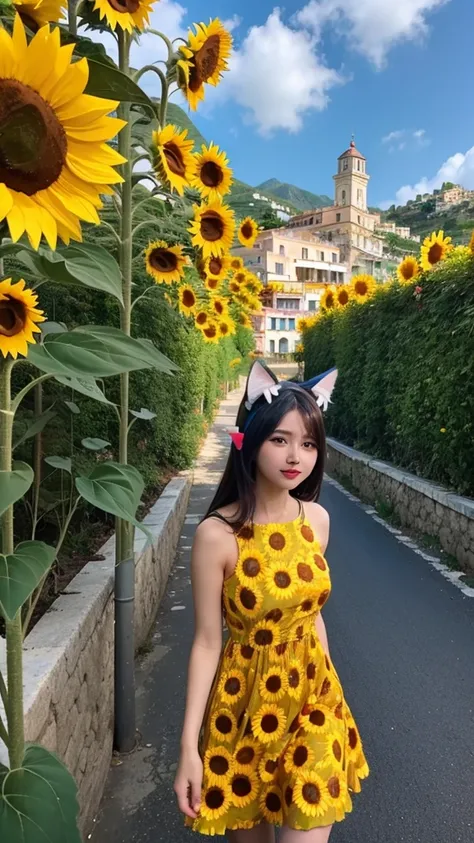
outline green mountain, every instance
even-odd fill
[[[410,226],[412,234],[419,234],[422,239],[433,231],[444,230],[445,234],[451,236],[456,244],[467,244],[474,228],[474,202],[468,201],[447,208],[439,213],[435,213],[435,198],[431,197],[422,202],[412,203],[394,208],[382,214],[382,220],[395,222],[399,226]]]
[[[320,207],[326,207],[333,204],[333,200],[328,195],[319,195],[303,189],[291,184],[280,182],[277,178],[272,178],[259,185],[257,189],[270,193],[291,204],[302,211],[309,210]]]

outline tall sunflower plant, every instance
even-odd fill
[[[22,646],[35,604],[81,499],[116,516],[116,684],[116,748],[131,749],[135,738],[133,657],[134,529],[144,482],[128,462],[128,433],[136,417],[152,418],[151,411],[131,411],[129,404],[129,373],[151,367],[171,376],[177,368],[149,342],[131,336],[132,309],[148,292],[133,295],[132,272],[140,230],[156,224],[158,236],[141,255],[154,284],[166,284],[169,302],[212,343],[233,333],[237,324],[248,329],[252,310],[259,309],[260,281],[228,254],[235,235],[235,217],[223,201],[232,181],[226,157],[214,144],[195,152],[185,132],[166,123],[167,103],[173,90],[180,90],[193,110],[204,99],[205,85],[216,85],[227,67],[232,38],[219,21],[196,25],[179,47],[149,25],[153,3],[142,0],[121,5],[108,0],[83,1],[66,26],[65,4],[60,0],[2,1],[0,8],[0,515],[3,533],[0,560],[0,612],[5,624],[5,655],[0,654],[0,838],[13,843],[35,839],[37,832],[53,843],[78,843],[76,783],[59,758],[40,746],[25,744],[24,725]],[[13,459],[13,425],[20,406],[31,390],[41,400],[42,385],[51,378],[76,395],[84,394],[110,406],[103,380],[120,376],[121,405],[114,408],[120,418],[119,462],[101,462],[87,475],[73,476],[71,460],[62,455],[49,458],[51,467],[70,477],[70,503],[56,547],[34,539],[15,545],[14,507],[38,481],[34,467]],[[120,302],[120,328],[106,325],[73,328],[49,322],[41,306],[41,285],[48,283],[81,284],[110,294]],[[165,42],[168,56],[163,69],[154,64],[134,71],[130,66],[130,44],[145,30]],[[190,223],[186,243],[161,238],[164,207],[181,203]],[[76,34],[82,24],[111,32],[118,43],[118,63],[108,57],[102,46]],[[84,228],[101,224],[109,228],[119,260],[99,245],[81,243]],[[158,102],[148,97],[139,84],[144,73],[155,73],[162,88]],[[254,220],[242,220],[236,233],[242,245],[251,245],[257,233]],[[25,366],[30,380],[18,391],[11,388],[15,366]],[[153,182],[153,190],[144,200],[136,188],[144,177]],[[48,421],[41,412],[28,435],[37,435]],[[119,229],[107,222],[106,210],[113,206],[120,220]],[[185,191],[197,191],[199,201],[186,209]],[[149,160],[149,171],[133,170],[141,159]]]

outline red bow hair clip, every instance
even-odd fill
[[[228,428],[226,432],[227,432],[237,450],[241,451],[243,446],[244,434],[239,431],[238,426],[233,428]]]

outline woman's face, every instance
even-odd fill
[[[266,480],[283,489],[293,490],[309,477],[317,463],[318,453],[315,440],[309,435],[302,417],[298,410],[292,410],[281,419],[277,428],[263,444],[259,451],[257,459],[257,469]]]

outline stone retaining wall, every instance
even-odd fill
[[[328,439],[328,473],[342,480],[347,477],[363,497],[375,504],[380,501],[390,504],[404,526],[413,528],[425,534],[438,537],[443,549],[456,558],[464,569],[474,570],[474,501],[451,493],[444,488],[355,450],[332,439]]]
[[[115,540],[113,536],[97,554],[105,559],[88,563],[74,579],[26,638],[24,653],[25,726],[26,740],[40,743],[48,749],[58,753],[78,782],[81,812],[80,825],[82,830],[89,829],[99,805],[110,764],[113,734],[113,700],[114,619],[113,593]],[[145,548],[146,540],[138,531],[135,541],[136,581],[135,614],[136,649],[144,643],[150,631],[164,591],[184,521],[192,479],[184,472],[170,482],[144,521],[155,537],[154,543]],[[0,668],[5,669],[5,642],[0,638]]]

